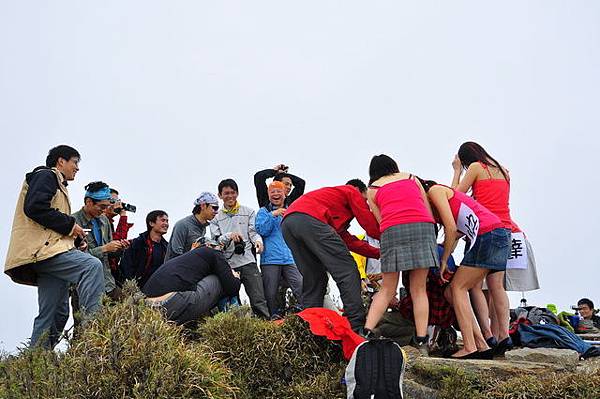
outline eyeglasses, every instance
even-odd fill
[[[216,212],[219,210],[219,206],[217,205],[210,205],[212,209]]]

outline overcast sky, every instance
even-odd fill
[[[248,1],[110,1],[94,2],[74,1],[32,2],[0,0],[0,128],[5,156],[5,178],[0,210],[0,253],[5,258],[16,200],[25,173],[44,162],[48,149],[58,144],[70,144],[82,152],[81,170],[70,187],[74,212],[82,205],[83,185],[101,179],[121,191],[121,197],[138,206],[132,238],[143,230],[145,213],[156,208],[168,211],[172,223],[190,213],[194,199],[200,191],[215,191],[219,181],[230,176],[239,182],[241,203],[257,208],[252,181],[253,172],[282,162],[307,181],[307,190],[340,184],[353,177],[368,178],[368,163],[372,155],[386,152],[397,160],[401,169],[449,184],[452,176],[451,161],[462,141],[476,140],[512,172],[511,215],[529,236],[535,251],[542,289],[526,296],[534,304],[556,303],[563,310],[585,295],[600,303],[597,239],[599,188],[595,167],[599,156],[600,30],[600,3],[593,1],[418,2]],[[5,275],[0,278],[0,347],[10,351],[29,337],[38,306],[36,289],[14,283]],[[513,307],[521,295],[512,294]]]

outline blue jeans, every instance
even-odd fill
[[[31,340],[31,346],[40,345],[46,347],[51,347],[56,343],[56,339],[61,332],[57,327],[63,323],[68,314],[69,284],[76,285],[79,296],[83,317],[88,317],[98,310],[105,290],[103,268],[101,261],[89,254],[74,249],[36,263],[31,266],[37,274],[39,312],[34,322]],[[38,342],[44,333],[48,333],[45,342]]]

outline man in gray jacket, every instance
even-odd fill
[[[170,259],[177,257],[187,252],[192,249],[192,245],[197,239],[205,236],[206,228],[211,220],[215,217],[219,208],[218,198],[213,194],[209,192],[203,192],[194,202],[194,206],[192,214],[178,221],[175,225],[169,241],[165,258],[165,262]]]
[[[210,222],[211,236],[224,246],[224,255],[232,269],[240,274],[241,281],[250,300],[251,307],[257,316],[263,318],[269,318],[270,316],[265,298],[262,278],[256,263],[256,259],[253,253],[253,246],[258,254],[262,253],[264,247],[262,239],[255,229],[255,219],[256,215],[253,209],[241,205],[237,202],[238,194],[238,184],[232,179],[225,179],[219,183],[218,188],[219,197],[223,202],[224,206]]]

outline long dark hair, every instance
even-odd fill
[[[395,173],[399,173],[399,169],[397,163],[390,157],[386,155],[383,154],[374,156],[371,160],[369,168],[369,186],[375,181],[382,177],[390,175]]]
[[[495,159],[479,144],[474,142],[465,142],[459,147],[458,156],[464,169],[467,169],[472,162],[480,162],[489,166],[497,167],[507,182],[509,178],[499,162]]]

